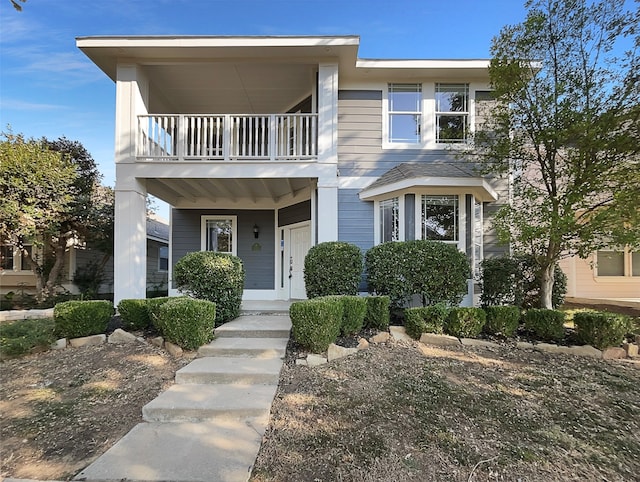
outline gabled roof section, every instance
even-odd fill
[[[446,162],[421,163],[404,163],[392,168],[360,192],[359,197],[363,200],[371,200],[382,195],[386,195],[406,189],[418,187],[436,187],[467,188],[477,197],[483,201],[494,201],[498,199],[498,195],[485,178],[474,173],[472,165],[465,163]]]
[[[341,66],[356,65],[359,36],[349,35],[347,36],[96,36],[76,38],[76,45],[102,70],[114,81],[116,77],[116,69],[118,61],[125,61],[143,64],[152,64],[165,61],[224,61],[244,59],[248,61],[259,61],[316,62],[326,59],[339,59]]]
[[[147,216],[146,224],[147,238],[155,240],[160,242],[169,243],[169,226],[164,219],[154,216]]]

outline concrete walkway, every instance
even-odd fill
[[[142,408],[144,422],[137,425],[109,450],[76,476],[75,480],[109,482],[113,481],[244,482],[248,480],[267,426],[272,402],[276,391],[291,326],[290,317],[286,313],[246,314],[216,329],[216,340],[200,348],[197,358],[176,373],[176,384]]]

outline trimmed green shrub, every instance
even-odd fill
[[[49,318],[42,319],[32,319],[18,320],[8,323],[0,324],[0,359],[12,358],[27,354],[36,349],[48,348],[55,340],[54,332],[55,328],[53,319]]]
[[[492,335],[501,334],[507,337],[511,337],[518,328],[521,314],[519,308],[515,306],[488,306],[484,308],[486,315],[486,322],[484,328],[485,332]]]
[[[195,298],[213,301],[216,305],[216,324],[220,325],[239,316],[245,278],[245,273],[242,262],[238,257],[228,254],[206,251],[187,253],[175,265],[173,273],[173,279],[179,290]]]
[[[420,295],[423,305],[432,305],[442,302],[452,305],[457,305],[468,290],[467,281],[470,276],[470,268],[466,256],[453,245],[434,241],[414,240],[414,241],[382,243],[368,250],[365,256],[368,286],[371,293],[386,295],[390,296],[392,308],[401,308],[415,295]]]
[[[365,317],[365,327],[381,330],[386,330],[390,323],[390,298],[387,296],[380,296],[370,295],[365,297],[367,309]]]
[[[363,268],[363,257],[360,248],[350,243],[335,241],[337,242],[324,242],[310,248],[304,262],[304,278],[308,299],[329,295],[357,295]]]
[[[299,344],[315,353],[319,353],[325,351],[331,343],[335,342],[340,332],[342,321],[342,304],[338,299],[325,297],[291,303],[289,312],[292,324],[294,338]]]
[[[481,308],[469,307],[460,307],[456,308],[452,308],[445,323],[444,329],[447,334],[461,338],[475,338],[481,333],[486,321],[486,314]]]
[[[92,335],[104,333],[110,320],[114,313],[114,309],[113,305],[110,301],[102,300],[92,300],[90,301],[69,301],[57,304],[54,308],[54,314],[55,330],[56,336],[70,338],[82,337]]]
[[[341,295],[334,295],[323,297],[325,299],[336,299],[341,303],[343,312],[340,333],[343,335],[351,335],[359,332],[363,327],[367,309],[367,306],[365,298],[357,296]]]
[[[214,332],[216,316],[216,304],[206,300],[194,299],[183,297],[176,297],[160,305],[158,309],[158,314],[155,321],[157,327],[165,339],[187,350],[195,350],[214,339]]]
[[[139,330],[148,328],[151,323],[149,315],[147,299],[122,299],[117,306],[117,310],[121,318],[122,326],[124,329],[131,330]]]
[[[442,334],[444,330],[444,325],[450,310],[444,303],[439,303],[434,305],[426,307],[421,307],[409,308],[404,310],[405,316],[404,325],[407,332],[413,339],[419,339],[422,333],[431,333]]]
[[[148,299],[146,301],[146,305],[149,318],[150,322],[152,326],[159,330],[159,328],[156,323],[157,317],[158,317],[161,306],[170,300],[177,298],[175,297],[170,297],[160,297]]]
[[[513,257],[506,256],[486,259],[481,262],[481,306],[512,305],[524,308],[540,308],[540,294],[541,280],[540,273],[533,256],[525,255],[520,255]],[[567,277],[557,264],[554,269],[554,284],[552,292],[552,304],[555,309],[564,302],[564,298],[567,288]]]
[[[577,336],[580,341],[585,344],[591,345],[599,349],[615,346],[619,346],[623,341],[626,335],[631,329],[631,322],[629,318],[624,315],[606,312],[594,312],[579,312],[575,313],[573,319]]]
[[[558,341],[562,340],[565,334],[564,324],[565,318],[564,312],[554,310],[533,308],[526,311],[523,317],[525,328],[529,331],[533,332],[539,339],[550,341]]]

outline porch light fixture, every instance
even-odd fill
[[[259,238],[259,226],[256,224],[254,224],[253,229],[254,236],[256,239]]]

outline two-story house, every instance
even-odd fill
[[[488,60],[367,60],[358,58],[359,36],[279,37],[154,36],[150,37],[78,37],[77,46],[116,83],[115,161],[116,165],[115,300],[145,296],[145,196],[149,193],[171,204],[169,270],[187,252],[210,249],[235,254],[243,260],[246,271],[245,300],[305,298],[303,266],[307,249],[319,242],[338,240],[354,243],[364,251],[379,243],[392,240],[434,239],[453,244],[466,253],[474,267],[483,257],[504,252],[489,228],[489,217],[501,202],[508,202],[508,186],[476,175],[470,165],[455,158],[456,147],[465,143],[490,99],[488,83]],[[474,285],[471,280],[466,304],[470,303]]]

